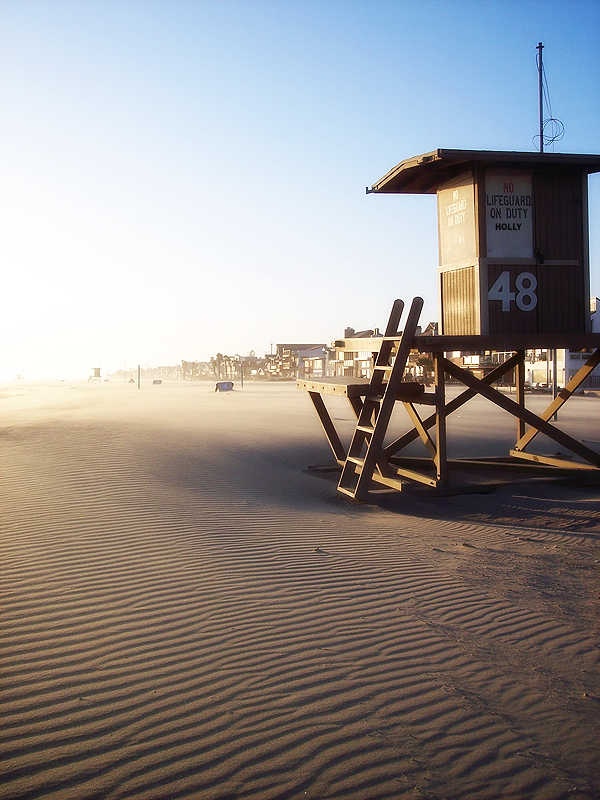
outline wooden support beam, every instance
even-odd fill
[[[531,466],[519,459],[515,459],[509,456],[489,457],[474,458],[447,458],[449,468],[456,468],[468,470],[489,471],[508,470],[532,470]],[[423,468],[429,466],[430,460],[426,457],[391,456],[390,463],[393,467]],[[534,471],[546,474],[555,472],[550,468],[540,464]]]
[[[598,467],[591,464],[586,464],[566,459],[550,456],[539,455],[512,449],[509,452],[511,456],[549,466],[571,470],[575,469],[577,470],[598,471]]]
[[[371,479],[375,482],[386,486],[394,489],[399,492],[401,492],[403,488],[402,481],[396,478],[392,478],[387,476],[373,474]]]
[[[390,443],[384,450],[384,455],[388,457],[397,452],[419,437],[419,432],[414,428]],[[487,385],[493,383],[514,367],[518,359],[518,354],[514,354],[502,364],[495,368],[482,379]],[[451,413],[459,408],[469,400],[476,396],[477,392],[471,389],[468,389],[446,404],[445,411],[446,417]],[[426,430],[430,428],[436,423],[436,414],[433,414],[421,422]]]
[[[362,399],[359,397],[349,396],[348,399],[351,406],[358,420],[362,409],[363,403]]]
[[[401,490],[401,478],[406,478],[419,483],[427,485],[434,488],[438,486],[438,481],[430,474],[423,473],[403,466],[392,465],[387,463],[385,473],[379,472],[373,474],[371,480]],[[362,471],[362,467],[356,464],[356,474],[359,475]]]
[[[565,387],[543,412],[539,415],[542,420],[547,421],[559,410],[579,387],[593,370],[600,362],[600,349],[596,349]],[[528,432],[523,431],[519,436],[514,449],[522,452],[525,448],[540,431],[534,428],[529,428]]]
[[[434,460],[436,472],[437,485],[444,486],[447,482],[448,473],[447,466],[446,423],[445,384],[445,377],[444,373],[445,365],[445,360],[442,353],[436,353],[433,355],[434,363],[434,371],[436,390],[436,419],[435,423],[436,431],[436,450]]]
[[[539,349],[568,348],[572,350],[578,350],[596,348],[600,348],[600,333],[559,333],[549,334],[525,333],[512,333],[503,334],[445,335],[431,336],[419,335],[414,338],[413,346],[420,352],[447,352],[451,351],[472,352],[480,352],[484,350],[501,352],[531,349]]]
[[[518,353],[519,359],[515,367],[516,393],[516,397],[517,403],[521,408],[525,408],[525,351],[521,349]],[[521,418],[517,418],[517,439],[524,435],[526,426],[524,421]]]
[[[436,452],[436,448],[432,440],[424,426],[420,417],[413,404],[405,401],[404,406],[411,420],[423,443],[432,455],[435,456]]]
[[[572,452],[596,466],[600,466],[600,454],[590,449],[575,439],[528,410],[519,406],[516,402],[489,386],[483,381],[476,378],[469,372],[457,366],[448,360],[444,358],[444,368],[448,373],[492,402],[532,426]]]
[[[382,336],[377,337],[363,338],[355,338],[351,337],[334,341],[334,346],[337,351],[352,352],[371,352],[376,353],[380,351],[383,340]]]
[[[312,401],[325,433],[327,439],[337,461],[345,461],[346,455],[345,450],[338,435],[321,395],[317,392],[309,392]]]

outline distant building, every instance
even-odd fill
[[[265,379],[290,379],[307,374],[326,374],[327,365],[329,358],[329,349],[325,344],[287,343],[276,344],[276,351],[259,358],[252,350],[248,356],[218,353],[210,358],[210,362],[182,362],[184,369],[184,379],[197,379],[207,375],[218,379],[240,379],[243,371],[244,378]]]
[[[332,347],[336,353],[329,363],[329,375],[343,377],[357,377],[370,379],[373,369],[374,362],[382,342],[382,334],[378,328],[356,331],[349,326],[344,332],[344,338],[333,342]],[[407,361],[406,375],[425,382],[429,380],[432,369],[432,362],[430,357],[412,350]],[[429,322],[424,330],[417,328],[417,335],[433,335],[438,333],[438,322]]]
[[[305,354],[307,359],[318,357],[318,351],[322,352],[327,349],[327,345],[323,343],[281,343],[276,345],[276,349],[275,356],[271,363],[274,368],[270,373],[283,378],[291,378],[302,377],[304,369],[304,360]]]
[[[140,370],[140,377],[144,380],[154,379],[159,380],[163,380],[180,381],[182,377],[182,366],[178,365],[171,365],[152,367],[145,367]],[[137,381],[137,368],[121,369],[111,374],[111,378],[119,380]]]
[[[182,371],[181,366],[177,364],[178,365],[169,365],[153,367],[143,370],[144,375],[149,378],[156,379],[176,381],[180,381],[182,377]]]
[[[214,375],[211,365],[207,362],[195,361],[188,361],[182,360],[180,369],[182,380],[187,381],[199,380],[213,377]]]
[[[591,331],[595,333],[600,333],[600,298],[595,297],[591,299],[590,306]]]
[[[346,327],[344,331],[344,339],[334,341],[332,346],[336,354],[330,363],[329,375],[336,377],[353,377],[370,378],[375,357],[381,343],[381,333],[378,328],[366,329],[357,331],[352,327]]]
[[[425,328],[422,330],[421,335],[438,335],[439,326],[437,321],[430,321]]]
[[[326,346],[320,346],[303,351],[298,354],[299,363],[298,364],[298,377],[312,378],[325,377],[328,375],[328,366],[331,360],[335,355],[335,350]]]

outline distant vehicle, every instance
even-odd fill
[[[154,384],[152,385],[158,385],[162,384],[162,379],[153,379],[152,383]]]
[[[233,381],[218,381],[215,386],[215,392],[232,391],[234,386]]]

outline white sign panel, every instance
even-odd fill
[[[438,189],[438,207],[440,258],[440,265],[458,263],[471,263],[475,255],[475,236],[474,195],[473,180],[470,174],[456,179],[450,184]]]
[[[486,175],[486,205],[487,257],[506,258],[533,258],[533,209],[532,180],[530,175],[491,172]]]

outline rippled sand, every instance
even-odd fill
[[[4,387],[0,392],[0,494],[2,501],[1,749],[3,798],[358,798],[597,798],[600,794],[600,636],[600,489],[542,483],[501,488],[490,494],[443,498],[409,492],[379,505],[351,506],[336,494],[334,481],[303,469],[330,457],[308,398],[289,384],[248,384],[243,391],[216,395],[209,384],[148,386],[64,384],[52,387]],[[474,401],[450,419],[454,451],[464,455],[508,447],[515,424],[483,401]],[[575,398],[560,423],[582,438],[598,439],[599,399]],[[351,411],[337,399],[333,412],[346,434],[351,428]],[[477,423],[485,424],[485,440],[472,435]]]

